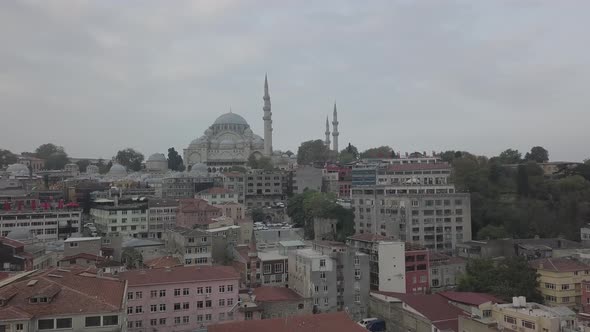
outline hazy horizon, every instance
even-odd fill
[[[180,153],[220,115],[231,110],[245,118],[256,134],[263,136],[262,103],[264,74],[268,73],[273,116],[273,148],[296,152],[300,142],[324,137],[326,115],[331,117],[334,100],[338,103],[340,149],[351,143],[362,150],[387,144],[399,152],[461,150],[491,157],[510,147],[524,153],[537,144],[549,150],[551,160],[580,161],[590,156],[587,146],[590,104],[585,91],[590,82],[590,47],[584,43],[590,2],[508,1],[370,1],[275,2],[265,1],[179,1],[173,3],[158,1],[27,1],[0,2],[0,115],[0,147],[19,153],[49,142],[63,146],[71,157],[110,159],[119,150],[131,146],[147,156],[175,147]]]

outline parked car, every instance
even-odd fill
[[[370,321],[365,327],[368,331],[375,332],[382,332],[386,331],[385,321],[381,319],[377,319],[377,320]]]
[[[366,318],[359,321],[358,324],[365,328],[366,328],[368,324],[374,321],[380,320],[377,318]]]

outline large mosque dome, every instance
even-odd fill
[[[230,112],[224,114],[220,116],[215,120],[214,125],[223,124],[233,124],[244,125],[248,126],[248,124],[246,120],[241,116],[235,113]]]
[[[127,175],[127,171],[125,167],[117,163],[116,163],[112,165],[107,175],[110,177],[124,177]]]

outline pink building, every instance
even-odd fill
[[[203,328],[211,324],[218,324],[228,321],[243,320],[243,314],[238,311],[238,289],[240,276],[232,267],[222,266],[209,266],[203,267],[185,266],[171,268],[144,270],[137,270],[121,273],[121,278],[128,281],[127,300],[127,323],[128,331],[133,332],[152,330],[156,330],[160,332],[185,331],[192,331]]]

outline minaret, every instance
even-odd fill
[[[268,156],[268,157],[272,156],[272,120],[271,105],[268,87],[267,75],[265,73],[264,92],[264,97],[263,95],[264,104],[263,108],[264,114],[263,118],[264,122],[264,155]]]
[[[332,134],[333,138],[333,150],[337,153],[339,152],[338,143],[338,138],[339,134],[338,129],[338,125],[339,123],[337,119],[337,112],[336,103],[334,103],[333,118],[332,124],[333,126],[333,130]]]
[[[327,148],[330,149],[330,133],[329,124],[328,115],[326,118],[326,125],[325,138],[325,142],[324,142]]]

